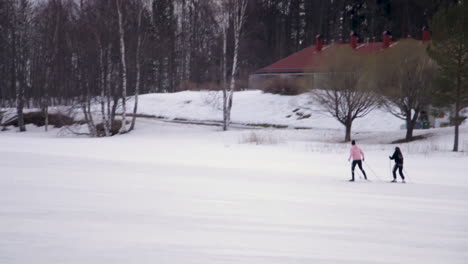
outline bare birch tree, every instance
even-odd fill
[[[131,124],[129,131],[132,131],[135,127],[137,112],[141,81],[141,54],[142,45],[144,41],[144,35],[143,37],[144,32],[142,28],[142,24],[143,14],[146,7],[150,8],[151,3],[150,0],[137,0],[137,5],[139,8],[137,18],[137,41],[135,55],[136,78],[135,83],[134,103],[133,114]]]
[[[12,84],[15,88],[18,126],[21,132],[26,131],[24,120],[23,110],[25,103],[25,93],[26,87],[30,86],[30,79],[31,63],[30,59],[31,25],[32,10],[30,0],[13,0],[13,22],[11,35],[12,43],[12,55],[13,59],[12,72]]]
[[[223,19],[221,20],[223,33],[223,81],[224,79],[223,88],[223,130],[227,130],[231,120],[231,113],[233,101],[233,97],[236,81],[236,76],[238,72],[239,60],[239,48],[242,35],[242,29],[246,19],[246,12],[248,1],[246,0],[227,0],[222,3],[223,7]],[[229,91],[227,86],[226,67],[227,52],[226,48],[227,34],[227,26],[230,21],[232,21],[233,29],[233,40],[234,48],[232,56],[232,66],[230,76]]]
[[[127,86],[127,70],[126,55],[125,34],[123,22],[122,5],[122,0],[116,0],[117,5],[118,21],[119,33],[120,55],[121,63],[122,71],[121,69],[122,87],[122,124],[119,133],[122,134],[127,132],[126,125],[126,108]]]
[[[95,9],[96,17],[96,25],[94,26],[95,36],[97,44],[99,61],[99,76],[100,80],[99,82],[100,94],[101,116],[104,135],[107,137],[112,135],[112,127],[113,117],[111,113],[111,78],[112,64],[110,60],[110,55],[112,47],[112,40],[111,42],[112,31],[111,11],[112,2],[108,1],[103,4],[107,7],[104,9]]]
[[[62,6],[61,0],[55,1],[49,1],[49,3],[52,7],[52,13],[51,18],[54,22],[53,31],[53,36],[50,42],[52,48],[50,53],[45,59],[45,65],[46,69],[44,85],[44,93],[42,102],[42,106],[45,118],[45,131],[48,131],[49,119],[49,104],[50,106],[49,95],[50,86],[52,71],[52,64],[58,55],[59,44],[58,43],[59,39],[58,39],[60,20],[60,13]]]
[[[104,132],[104,134],[106,137],[110,136],[110,128],[108,116],[108,112],[106,112],[106,94],[107,96],[106,89],[106,78],[107,76],[105,68],[105,55],[106,51],[104,50],[102,42],[99,36],[96,36],[97,43],[98,47],[99,57],[100,74],[99,79],[100,77],[100,81],[99,83],[101,92],[100,97],[101,113]]]
[[[345,126],[345,141],[351,141],[351,129],[354,120],[365,116],[374,109],[379,99],[372,90],[367,74],[367,65],[365,55],[358,55],[355,51],[348,47],[344,48],[332,47],[332,52],[325,51],[323,55],[323,65],[320,70],[321,73],[316,73],[315,82],[316,88],[312,93],[313,97],[320,103],[324,110],[338,120],[341,124]]]
[[[222,58],[222,83],[223,91],[222,89],[223,95],[223,129],[225,132],[228,128],[228,124],[227,119],[228,121],[227,113],[228,115],[227,106],[228,97],[227,82],[227,41],[228,35],[229,17],[229,13],[224,10],[221,13],[221,15],[220,22],[221,26],[223,45],[222,49],[223,53]]]

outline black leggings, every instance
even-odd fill
[[[405,178],[403,174],[403,164],[395,164],[393,168],[393,178],[395,179],[397,178],[396,174],[397,168],[399,171],[399,173],[402,179],[404,180]]]
[[[352,179],[354,180],[355,176],[354,178],[354,171],[357,164],[359,168],[362,172],[365,179],[367,179],[366,174],[362,167],[362,161],[360,160],[353,160],[352,165]]]

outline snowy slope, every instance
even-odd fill
[[[312,99],[309,94],[304,94],[296,96],[284,96],[265,93],[258,91],[247,91],[235,92],[232,113],[232,121],[239,123],[268,124],[285,125],[297,127],[309,127],[318,128],[341,129],[342,125],[328,114],[320,110],[318,106]],[[139,113],[166,117],[171,119],[178,118],[197,120],[222,120],[222,94],[219,92],[201,91],[184,91],[184,92],[160,94],[153,94],[141,95],[140,100]],[[399,130],[401,126],[404,122],[388,113],[382,109],[377,109],[364,118],[356,120],[353,126],[354,131],[390,131]],[[298,113],[305,115],[311,115],[311,118],[299,119]],[[296,113],[292,111],[299,109]]]

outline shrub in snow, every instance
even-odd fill
[[[109,131],[111,136],[118,134],[120,129],[122,125],[122,121],[120,120],[115,120],[112,122],[112,126]],[[96,130],[98,138],[99,137],[104,137],[105,135],[105,131],[103,123],[100,123],[96,125]],[[126,123],[129,124],[128,120]]]
[[[310,90],[306,86],[301,78],[287,77],[276,77],[267,81],[264,87],[263,92],[268,93],[286,95],[297,95],[308,92]]]
[[[72,118],[62,113],[58,112],[56,113],[48,113],[49,120],[49,124],[57,128],[60,128],[64,126],[68,126],[77,122]],[[33,124],[37,126],[45,126],[45,119],[44,112],[40,111],[38,112],[29,112],[24,114],[24,124]],[[8,120],[1,124],[4,126],[18,126],[18,120],[16,115]]]
[[[274,134],[263,132],[265,131],[252,131],[252,132],[245,134],[241,135],[240,143],[244,143],[260,145],[272,145],[281,143],[283,141],[277,136],[272,135]]]

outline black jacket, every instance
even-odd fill
[[[403,158],[404,160],[402,153],[396,150],[395,150],[394,154],[390,157],[391,160],[395,160],[395,163],[399,165],[403,165]]]

